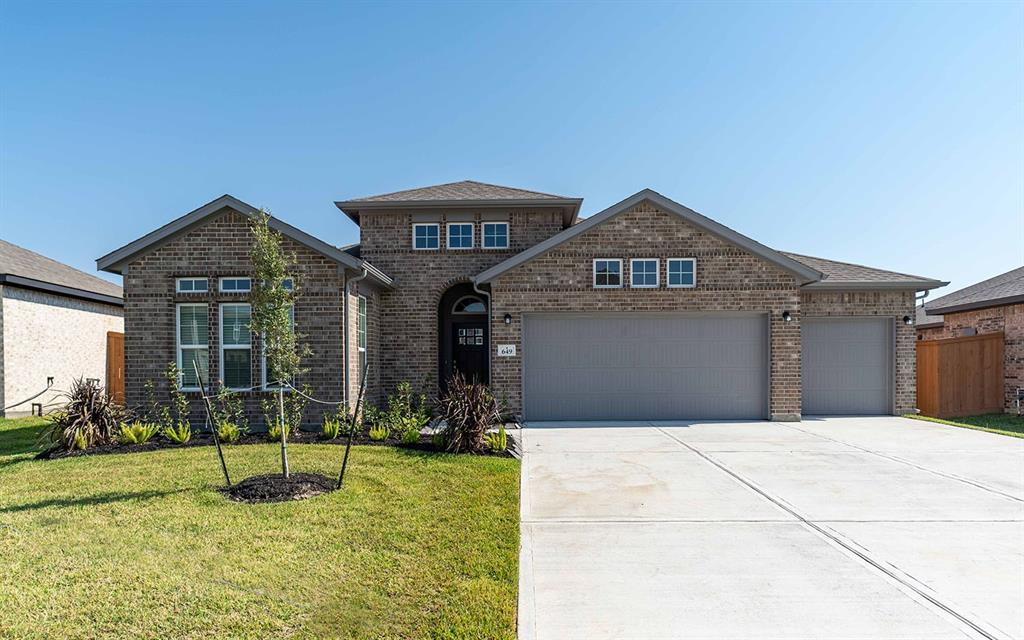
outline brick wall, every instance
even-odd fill
[[[521,412],[522,314],[527,312],[572,311],[762,311],[770,316],[770,414],[778,420],[799,417],[801,399],[800,368],[800,294],[793,275],[684,222],[674,214],[663,212],[645,201],[552,250],[500,276],[493,286],[492,344],[517,344],[517,357],[492,358],[492,385],[497,395],[507,397],[513,411]],[[690,289],[666,289],[666,257],[696,257],[697,287]],[[592,259],[602,257],[623,258],[623,289],[594,289],[592,285]],[[631,289],[628,285],[630,258],[660,258],[659,289]],[[788,323],[781,321],[781,312],[789,310],[794,320]],[[512,315],[512,324],[504,324],[505,313]]]
[[[438,372],[438,306],[443,293],[455,284],[466,282],[482,271],[544,240],[562,229],[561,212],[544,209],[511,209],[489,208],[482,212],[427,210],[362,213],[360,218],[361,256],[393,278],[396,289],[380,294],[379,323],[380,327],[379,390],[375,395],[379,402],[402,381],[410,381],[418,391],[433,395],[436,391]],[[474,248],[469,250],[447,250],[445,240],[445,224],[458,221],[475,222]],[[440,249],[435,251],[413,251],[412,246],[412,226],[414,222],[437,222],[441,224]],[[482,220],[509,221],[509,250],[481,249]]]
[[[148,380],[160,381],[161,397],[167,399],[162,375],[167,363],[176,360],[175,303],[203,302],[208,304],[210,377],[219,378],[218,303],[245,302],[248,294],[223,294],[218,291],[218,278],[222,276],[248,276],[251,272],[249,253],[251,238],[247,218],[227,208],[198,227],[166,243],[128,265],[125,270],[126,395],[129,406],[140,406],[144,401],[143,385]],[[344,275],[337,262],[285,237],[284,248],[296,256],[296,279],[300,294],[296,303],[295,316],[297,331],[312,350],[312,355],[303,361],[309,371],[299,377],[296,386],[309,383],[316,398],[333,401],[342,401],[344,382],[342,315]],[[204,276],[209,278],[209,292],[201,294],[175,294],[175,277]],[[265,392],[243,393],[247,415],[251,425],[259,427],[264,423],[258,400]],[[255,386],[263,377],[258,337],[253,337],[252,379]],[[307,408],[305,423],[319,424],[325,407],[310,403]],[[193,420],[201,425],[205,419],[198,393],[192,393]]]
[[[943,315],[945,325],[933,329],[921,330],[929,332],[924,339],[939,339],[960,337],[964,328],[974,328],[978,334],[1004,332],[1004,411],[1009,412],[1016,412],[1015,398],[1017,388],[1024,387],[1024,303],[1015,304]]]
[[[896,414],[912,412],[916,406],[916,331],[913,325],[907,325],[902,322],[904,315],[914,318],[915,292],[911,291],[814,291],[804,290],[802,294],[801,310],[804,317],[839,316],[885,316],[893,319],[896,333],[895,343],[894,402]]]

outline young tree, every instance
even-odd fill
[[[286,288],[284,284],[295,258],[287,254],[282,247],[281,235],[269,227],[270,214],[261,209],[253,219],[251,225],[253,243],[250,254],[253,265],[253,289],[250,297],[251,307],[250,329],[260,335],[267,364],[267,382],[279,383],[278,394],[278,418],[281,428],[281,456],[282,472],[286,479],[289,475],[287,451],[287,426],[285,422],[283,383],[291,381],[301,370],[301,360],[308,350],[300,344],[292,323],[292,309],[297,291],[296,287]]]

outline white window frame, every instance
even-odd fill
[[[180,277],[175,279],[175,289],[176,293],[189,295],[196,294],[204,294],[209,292],[209,279],[206,277],[194,276],[192,277]],[[200,291],[198,290],[182,290],[181,287],[182,282],[199,282],[200,280],[206,284],[206,289]]]
[[[508,249],[510,245],[510,234],[509,223],[504,221],[483,221],[481,224],[481,247],[486,250],[501,250]],[[505,244],[500,246],[486,246],[487,235],[486,233],[488,225],[503,226],[505,230],[504,236],[505,238]]]
[[[630,260],[630,288],[638,288],[645,289],[658,288],[660,285],[660,260],[657,258],[634,258]],[[639,262],[655,262],[655,284],[642,284],[640,285],[634,284],[633,278],[634,274],[634,265]]]
[[[178,381],[182,391],[200,391],[199,387],[184,387],[184,373],[183,350],[188,349],[207,349],[207,361],[209,364],[209,331],[207,328],[207,341],[206,345],[194,344],[183,345],[181,341],[181,335],[180,312],[182,307],[202,307],[206,309],[207,324],[208,324],[209,306],[207,303],[179,303],[175,305],[175,329],[176,361],[181,377]],[[209,370],[206,375],[209,376]]]
[[[252,278],[247,276],[230,276],[228,277],[221,277],[218,281],[218,291],[221,293],[235,294],[246,293],[250,293],[252,289]],[[223,286],[226,280],[249,280],[249,287],[245,289],[224,290]]]
[[[264,335],[261,334],[260,338],[261,354],[261,385],[264,390],[277,390],[282,388],[281,385],[270,384],[267,379],[267,374],[268,370],[265,349]],[[289,310],[290,318],[292,330],[294,331],[295,325],[294,305],[290,305]],[[291,388],[286,386],[282,389],[287,393],[291,393]]]
[[[219,370],[219,378],[226,386],[226,380],[224,366],[224,352],[227,350],[250,350],[250,359],[249,364],[251,373],[252,361],[252,336],[250,330],[250,343],[248,346],[240,345],[225,345],[223,330],[224,309],[228,307],[246,307],[250,308],[250,318],[251,316],[251,305],[248,303],[239,302],[235,303],[220,303],[218,306],[218,324],[219,360],[218,364]],[[248,390],[248,387],[226,387],[231,390]],[[250,387],[252,382],[250,374]]]
[[[367,300],[365,296],[357,296],[356,325],[356,338],[357,354],[358,380],[361,384],[365,384],[362,378],[364,374],[363,368],[364,368],[367,356],[368,330]],[[363,345],[360,345],[360,329],[359,331],[360,318],[362,320],[363,328],[361,336]]]
[[[592,264],[592,287],[598,289],[615,289],[623,287],[624,279],[623,260],[619,258],[594,258]],[[610,285],[606,284],[602,285],[597,284],[597,262],[613,262],[617,263],[619,267],[619,271],[618,275],[620,280],[618,285]]]
[[[449,222],[446,226],[446,249],[455,251],[470,250],[475,248],[475,235],[476,227],[475,223],[462,221],[464,222]],[[452,228],[456,226],[466,226],[467,225],[471,227],[470,239],[470,245],[467,247],[451,247],[451,241],[452,236],[451,233]]]
[[[666,261],[666,286],[670,288],[695,288],[697,281],[696,274],[697,276],[696,262],[696,258],[668,258]],[[670,269],[672,262],[690,262],[692,266],[693,276],[693,284],[671,284]]]
[[[414,250],[421,251],[438,251],[440,248],[440,242],[441,238],[440,233],[440,223],[433,222],[435,223],[414,223],[412,226],[412,246]],[[437,247],[416,247],[416,229],[419,227],[433,227],[437,229]]]

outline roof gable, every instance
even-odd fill
[[[112,252],[98,259],[97,264],[98,269],[114,273],[121,273],[124,266],[138,257],[153,250],[174,238],[198,226],[225,208],[231,209],[249,217],[254,216],[260,211],[251,205],[226,194]],[[354,270],[367,270],[368,274],[380,284],[390,287],[392,279],[375,267],[343,250],[327,243],[288,224],[275,217],[270,217],[268,224],[275,231]]]
[[[822,275],[819,271],[755,241],[650,189],[645,189],[568,228],[546,240],[476,275],[475,282],[479,284],[490,282],[510,270],[551,250],[646,200],[664,211],[678,216],[690,224],[771,263],[792,274],[802,283],[820,280]]]
[[[120,286],[37,253],[0,239],[0,282],[18,286],[119,305],[123,305],[123,292]]]
[[[936,299],[925,305],[928,313],[943,314],[1015,303],[1024,302],[1024,266],[1007,272]]]

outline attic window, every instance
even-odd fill
[[[176,278],[176,291],[179,293],[204,293],[208,291],[208,282],[207,278],[192,277]]]

